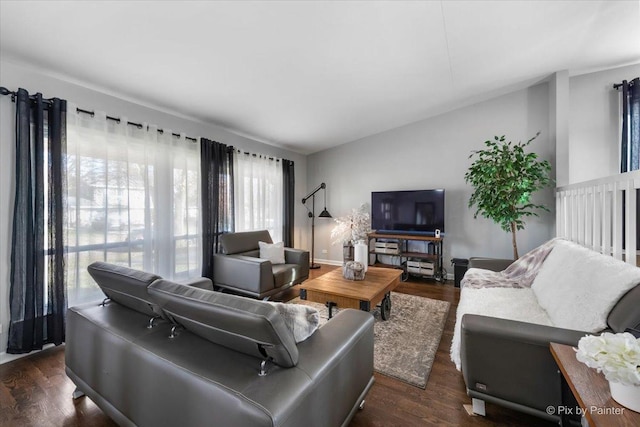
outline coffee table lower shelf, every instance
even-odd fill
[[[333,307],[350,308],[359,309],[363,311],[371,311],[372,307],[371,301],[364,300],[360,300],[354,305],[353,300],[348,298],[338,297],[334,295],[325,294],[319,293],[321,294],[315,294],[313,299],[308,299],[311,301],[325,301],[324,303],[328,310],[328,318],[331,319],[333,315]],[[390,292],[385,294],[379,305],[381,312],[381,318],[386,321],[390,317],[391,305]],[[307,289],[300,289],[300,299],[304,300],[308,300]],[[374,308],[379,306],[375,305]]]

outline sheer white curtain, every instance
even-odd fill
[[[234,158],[234,192],[235,214],[235,231],[243,231],[260,230],[265,229],[269,231],[274,242],[282,242],[283,222],[283,173],[281,161],[264,156],[237,152]]]
[[[199,144],[186,139],[184,135],[173,136],[169,130],[160,133],[155,126],[143,124],[139,127],[128,124],[125,117],[118,121],[107,119],[104,112],[96,112],[92,115],[77,111],[75,105],[69,105],[67,119],[67,169],[68,207],[67,224],[68,240],[67,287],[70,305],[103,296],[85,269],[93,261],[105,261],[155,273],[167,278],[176,279],[199,276],[201,259],[200,173]]]

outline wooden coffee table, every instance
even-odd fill
[[[300,299],[326,304],[328,308],[329,318],[332,318],[332,308],[336,306],[342,308],[353,308],[368,311],[380,304],[382,320],[387,320],[390,315],[391,306],[390,293],[399,285],[402,270],[396,269],[373,267],[369,267],[364,280],[356,281],[345,279],[342,275],[342,268],[335,269],[330,272],[311,280],[305,282],[300,285]]]

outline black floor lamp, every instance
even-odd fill
[[[320,268],[320,265],[314,263],[314,253],[315,213],[315,195],[319,190],[324,189],[324,208],[322,212],[317,217],[324,218],[332,218],[326,207],[326,183],[322,183],[305,197],[302,200],[302,202],[305,206],[309,212],[308,215],[311,219],[312,234],[311,239],[311,258],[310,269],[316,269]],[[312,208],[311,210],[306,206],[306,201],[310,198],[312,198]]]

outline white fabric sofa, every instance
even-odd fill
[[[523,257],[501,272],[495,272],[470,268],[463,279],[451,352],[451,358],[458,370],[462,370],[468,392],[471,397],[496,403],[556,421],[558,416],[546,414],[545,408],[550,405],[560,406],[560,387],[555,365],[548,348],[550,341],[574,345],[587,333],[596,334],[606,330],[621,332],[628,328],[638,329],[640,320],[640,268],[587,249],[577,244],[561,239],[554,239]]]

